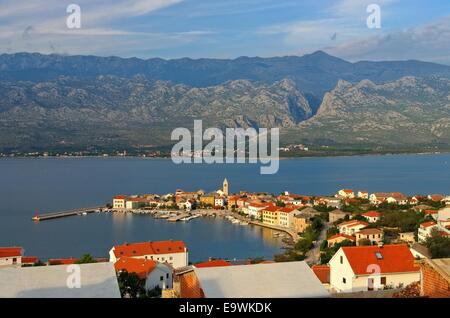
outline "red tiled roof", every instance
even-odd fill
[[[443,197],[445,196],[438,194],[432,194],[434,195],[430,195],[431,200],[434,201],[440,201],[445,198]]]
[[[121,245],[114,246],[114,253],[116,257],[127,257],[140,256],[154,254],[162,254],[181,253],[185,252],[186,247],[183,241],[168,241],[146,242],[133,243]]]
[[[9,257],[20,257],[22,254],[22,248],[20,247],[1,247],[0,250],[0,258]]]
[[[419,225],[422,227],[425,228],[430,227],[436,225],[436,223],[432,221],[428,221],[430,222],[425,222]]]
[[[315,274],[319,279],[322,283],[330,283],[330,267],[327,265],[315,265],[311,267],[311,268]]]
[[[446,237],[450,236],[447,232],[443,231],[439,231],[440,236],[445,237]]]
[[[135,273],[141,278],[146,278],[153,270],[157,266],[157,262],[150,260],[128,257],[122,257],[114,264],[115,270],[119,272],[125,270],[129,273]]]
[[[383,231],[377,228],[364,228],[366,229],[362,229],[355,234],[358,234],[365,235],[382,234],[383,232]]]
[[[25,256],[27,257],[22,257],[21,259],[21,263],[24,264],[34,264],[38,263],[39,260],[38,257],[32,256]]]
[[[117,195],[113,197],[115,198],[113,199],[119,199],[117,200],[126,199],[126,196],[124,195]]]
[[[282,212],[286,213],[290,213],[298,209],[294,207],[282,207],[284,208],[280,208],[279,211]]]
[[[358,226],[356,225],[368,226],[368,223],[363,221],[355,220],[352,220],[338,224],[338,227],[346,226],[349,227]]]
[[[367,212],[362,214],[362,216],[367,217],[380,217],[381,215],[381,213],[376,211],[369,211]]]
[[[213,260],[205,262],[194,264],[194,266],[198,268],[213,267],[219,267],[228,266],[232,265],[230,263],[226,261],[221,259],[222,260]]]
[[[332,236],[327,239],[327,240],[331,240],[342,237],[343,238],[353,241],[354,241],[357,239],[353,236],[352,236],[344,234],[336,234]]]
[[[75,258],[60,258],[58,259],[49,259],[48,262],[49,265],[66,265],[75,264],[75,262],[79,259]]]
[[[424,213],[427,214],[436,214],[439,212],[436,210],[425,210]]]
[[[275,212],[279,210],[280,208],[281,207],[274,206],[270,206],[265,208],[262,210],[269,212]]]
[[[384,245],[383,247],[373,246],[342,247],[342,249],[353,271],[357,275],[363,275],[372,273],[369,266],[378,265],[380,268],[381,273],[392,273],[415,272],[419,271],[418,267],[414,265],[414,257],[405,243],[400,245]],[[382,259],[377,258],[378,252]]]
[[[342,191],[346,193],[353,193],[353,190],[349,189],[343,189]]]
[[[204,293],[201,287],[198,279],[194,271],[190,271],[190,272],[185,273],[178,276],[175,280],[178,280],[180,284],[180,297],[183,298],[204,298]]]

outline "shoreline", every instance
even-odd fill
[[[293,232],[291,229],[265,224],[260,222],[249,219],[240,215],[229,210],[216,210],[200,209],[198,210],[192,210],[188,212],[179,210],[157,210],[160,211],[167,211],[167,214],[184,214],[188,213],[193,214],[198,214],[202,217],[219,217],[224,219],[228,216],[231,216],[241,221],[246,222],[251,225],[259,226],[260,227],[270,229],[276,231],[285,233],[291,237],[295,243],[299,238],[298,234]],[[149,215],[154,218],[158,211],[153,210],[146,212],[139,212],[139,210],[129,210],[126,209],[122,210],[113,210],[105,213],[123,213],[140,214],[138,215],[145,214]],[[163,218],[170,222],[169,218]]]
[[[350,154],[336,154],[338,155],[329,154],[305,156],[285,156],[268,158],[272,160],[293,160],[317,158],[333,158],[364,157],[377,156],[375,157],[400,156],[407,156],[440,155],[450,154],[450,150],[446,151],[424,152],[400,152],[378,153]],[[87,159],[91,158],[100,159],[131,159],[154,160],[173,160],[169,157],[147,157],[135,155],[119,156],[104,156],[100,155],[84,156],[71,156],[66,155],[62,156],[0,156],[0,160],[15,159]],[[229,163],[222,163],[213,163],[216,164],[230,164]],[[238,163],[241,164],[251,164],[247,162],[245,163]],[[251,158],[253,159],[260,160],[260,158]],[[210,164],[208,163],[202,162],[202,164]],[[250,163],[254,165],[258,163]],[[195,164],[193,163],[185,163],[188,164]]]

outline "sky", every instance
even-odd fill
[[[0,53],[31,52],[77,55],[89,55],[149,58],[155,57],[168,58],[236,58],[240,56],[259,56],[264,57],[307,54],[319,49],[350,61],[369,60],[398,60],[413,59],[450,64],[450,0],[241,0],[17,0],[0,0]],[[380,10],[380,28],[369,28],[366,21],[373,12],[366,12],[370,4],[377,4]],[[80,28],[69,28],[66,21],[73,11],[66,12],[71,3],[80,7]]]

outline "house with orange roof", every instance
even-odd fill
[[[433,230],[438,229],[438,226],[436,222],[432,221],[421,223],[418,230],[418,242],[420,243],[424,243],[430,237],[431,237]]]
[[[432,194],[427,196],[428,199],[434,201],[434,202],[438,202],[444,199],[445,197],[444,195],[440,194]]]
[[[274,206],[269,206],[267,207],[266,207],[261,210],[262,216],[262,221],[264,224],[273,225],[279,225],[279,211],[280,207]]]
[[[328,245],[328,247],[331,247],[335,245],[335,244],[342,243],[342,242],[347,240],[353,242],[353,243],[357,241],[356,240],[355,236],[345,235],[347,234],[339,234],[341,233],[333,235],[327,239]]]
[[[266,208],[275,205],[271,202],[267,202],[263,203],[257,202],[253,202],[249,204],[247,208],[247,212],[248,216],[253,218],[258,219],[263,216],[262,210]]]
[[[355,220],[349,220],[351,221],[344,222],[337,225],[340,234],[353,235],[355,235],[355,233],[368,226],[368,223],[363,221]]]
[[[126,243],[122,245],[117,245],[112,248],[109,253],[109,261],[115,263],[122,257],[128,257],[146,259],[168,264],[175,268],[183,267],[188,265],[188,250],[184,242],[168,240],[168,241],[143,242],[135,243]]]
[[[393,204],[397,204],[402,205],[408,204],[408,197],[403,194],[399,192],[385,192],[387,193],[381,192],[383,193],[379,192],[378,193],[374,193],[370,195],[369,199],[372,204],[377,205],[378,205],[385,202]]]
[[[123,195],[117,195],[113,197],[113,200],[112,205],[113,209],[124,209],[126,206],[126,202],[127,196]]]
[[[377,245],[383,242],[384,236],[384,235],[383,231],[377,228],[364,228],[366,229],[362,229],[355,234],[356,238],[356,243],[358,246],[362,244],[363,241],[369,242],[373,245]]]
[[[369,194],[368,191],[363,190],[359,190],[361,191],[358,191],[357,196],[357,198],[362,199],[367,199],[369,198]]]
[[[378,222],[381,218],[382,214],[380,212],[376,211],[369,211],[362,214],[362,216],[370,223],[374,223]]]
[[[293,228],[294,226],[294,218],[295,216],[300,214],[300,212],[296,207],[292,206],[287,206],[279,209],[278,210],[278,225],[284,227],[289,228]]]
[[[342,198],[354,198],[355,196],[354,191],[350,189],[342,189],[338,191],[336,196]]]
[[[387,288],[400,288],[421,280],[420,269],[415,263],[415,259],[409,248],[406,244],[401,244],[397,245],[371,246],[363,246],[341,247],[332,258],[329,263],[330,267],[330,283],[332,290],[339,293],[344,292],[356,292],[377,290],[381,290]]]
[[[128,257],[122,257],[114,263],[115,270],[119,273],[123,271],[130,273],[134,273],[141,279],[145,280],[145,287],[148,291],[158,287],[162,290],[169,288],[172,288],[172,274],[173,270],[171,266],[166,263],[162,263],[158,262],[148,259]]]
[[[0,247],[0,267],[5,266],[13,266],[17,265],[20,266],[22,262],[22,258],[23,250],[21,247]]]

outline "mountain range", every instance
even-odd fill
[[[174,60],[84,56],[45,55],[30,53],[4,54],[0,56],[0,150],[33,150],[59,148],[82,149],[89,147],[129,147],[133,148],[170,146],[170,132],[176,127],[191,127],[194,119],[204,119],[204,125],[216,127],[280,127],[282,134],[281,143],[303,143],[319,147],[343,147],[377,149],[407,148],[411,149],[450,148],[450,135],[447,131],[450,124],[450,66],[418,61],[359,62],[351,63],[319,51],[308,55],[267,58],[243,57],[231,60],[207,59],[178,59]]]

